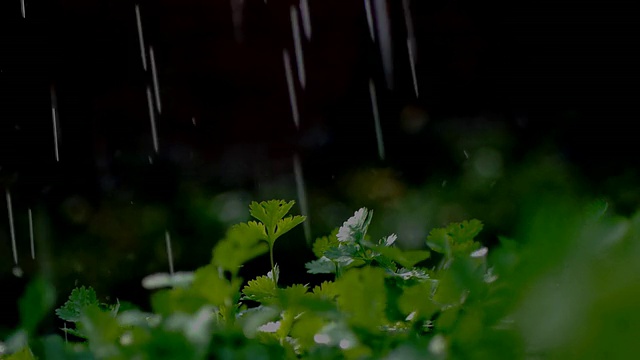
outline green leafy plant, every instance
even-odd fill
[[[257,220],[232,226],[214,248],[211,262],[193,272],[149,275],[142,284],[152,290],[151,313],[127,306],[102,304],[92,288],[81,287],[73,290],[67,302],[55,313],[73,328],[62,330],[80,341],[66,341],[57,334],[41,338],[33,336],[43,315],[52,308],[51,286],[41,279],[31,284],[21,302],[22,326],[2,345],[8,354],[1,359],[67,358],[76,359],[325,359],[416,359],[433,358],[514,359],[532,357],[557,358],[602,358],[605,354],[625,355],[629,349],[618,338],[631,342],[640,331],[638,311],[633,300],[638,292],[640,246],[640,214],[630,219],[605,217],[606,203],[578,204],[566,201],[540,210],[532,206],[518,241],[501,237],[501,245],[490,250],[476,240],[484,225],[478,220],[457,222],[431,230],[422,250],[400,248],[395,233],[373,241],[368,233],[374,212],[363,207],[329,235],[317,239],[312,246],[316,259],[305,264],[309,274],[328,274],[334,278],[314,286],[302,284],[280,285],[278,279],[280,270],[273,260],[274,241],[304,221],[304,216],[287,216],[294,202],[272,201],[250,204],[250,214]],[[268,252],[272,264],[268,273],[245,282],[238,274],[243,263]],[[601,342],[586,342],[596,336],[617,345],[614,349]],[[607,330],[606,334],[586,326],[588,320]],[[600,271],[590,265],[597,261],[607,265],[607,271]],[[605,308],[606,317],[602,318],[597,310]],[[592,291],[591,282],[604,291]],[[616,310],[624,309],[625,317]],[[569,329],[581,329],[571,334]]]

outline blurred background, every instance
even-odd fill
[[[211,249],[229,225],[248,219],[249,202],[278,198],[297,201],[295,212],[309,216],[308,227],[291,233],[276,246],[276,260],[283,268],[283,283],[308,281],[302,265],[312,257],[308,242],[331,231],[363,205],[375,210],[372,237],[396,232],[403,247],[422,247],[430,228],[475,217],[487,224],[481,238],[489,246],[513,231],[521,200],[544,194],[586,193],[604,198],[617,213],[630,214],[637,209],[640,198],[636,133],[631,129],[637,119],[638,50],[640,40],[632,35],[636,20],[631,11],[611,2],[546,1],[290,0],[3,0],[0,4],[0,191],[0,294],[3,304],[15,304],[29,279],[42,271],[55,282],[61,302],[75,285],[93,286],[103,300],[127,299],[145,306],[148,293],[139,284],[144,275],[169,270],[165,234],[170,234],[175,270],[191,270],[210,261]],[[0,307],[0,329],[17,325],[16,307]],[[246,269],[247,276],[266,273],[268,260],[260,259]]]

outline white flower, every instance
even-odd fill
[[[362,208],[355,212],[353,216],[343,223],[338,232],[337,237],[339,241],[344,242],[355,241],[355,236],[357,232],[362,232],[366,231],[367,223],[369,212],[366,208]]]
[[[397,239],[397,235],[394,233],[390,235],[389,235],[384,241],[385,246],[390,246],[394,244]]]
[[[486,256],[488,252],[488,248],[487,247],[483,247],[479,249],[473,252],[472,252],[470,256],[474,258],[481,258]]]

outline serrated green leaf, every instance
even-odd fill
[[[295,284],[290,286],[283,289],[278,289],[278,296],[280,303],[282,307],[290,309],[295,307],[304,302],[308,299],[308,290],[307,286],[300,284]]]
[[[30,282],[25,292],[18,302],[20,315],[21,327],[29,333],[33,334],[41,320],[45,317],[48,312],[54,307],[56,298],[55,289],[52,284],[46,281],[42,277],[38,277]]]
[[[297,216],[290,216],[282,219],[277,222],[277,225],[272,238],[275,243],[275,240],[306,220],[305,216],[295,215]]]
[[[412,268],[418,263],[425,260],[430,257],[430,252],[425,250],[402,250],[396,247],[377,246],[373,249],[378,252],[394,261],[402,266],[406,268]]]
[[[320,297],[321,298],[330,299],[334,299],[337,295],[337,290],[334,282],[325,281],[319,285],[314,287],[312,291],[313,294]]]
[[[447,232],[452,238],[454,242],[458,243],[462,243],[475,240],[473,239],[479,234],[483,228],[483,224],[477,219],[473,219],[468,221],[467,220],[457,223],[452,223],[447,226]]]
[[[96,294],[92,287],[85,288],[83,285],[82,287],[73,289],[68,299],[62,307],[56,309],[55,313],[62,320],[75,323],[79,321],[83,311],[90,306],[100,306]]]
[[[353,243],[359,243],[365,239],[366,233],[373,216],[373,210],[369,210],[365,208],[362,208],[355,212],[353,216],[343,223],[338,232],[337,237],[340,242]]]
[[[335,228],[330,235],[318,238],[316,240],[313,245],[312,249],[317,258],[323,257],[326,250],[333,247],[336,247],[340,244],[337,238],[338,228]]]
[[[431,231],[427,239],[427,244],[433,251],[444,254],[450,257],[454,255],[465,255],[477,249],[480,245],[474,241],[475,236],[482,230],[483,225],[479,220],[473,219],[473,220],[450,224],[445,228],[438,228]]]
[[[358,253],[361,248],[360,246],[354,243],[342,243],[336,247],[332,247],[326,250],[324,256],[332,260],[339,260],[346,257],[353,259]]]
[[[286,202],[282,200],[271,200],[258,203],[253,201],[250,205],[250,215],[262,222],[266,227],[269,234],[275,234],[277,223],[281,219],[288,213],[295,203],[294,201]]]
[[[308,270],[308,273],[313,274],[321,274],[325,273],[328,274],[336,272],[336,264],[331,260],[324,256],[319,259],[306,263],[305,266]]]
[[[255,279],[249,281],[247,285],[241,290],[244,295],[243,299],[255,301],[263,303],[264,302],[270,302],[277,298],[277,289],[275,285],[274,281],[266,276],[260,276]]]

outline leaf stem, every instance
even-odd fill
[[[272,279],[275,285],[277,286],[277,281],[276,277],[274,261],[273,252],[273,245],[269,243],[270,259],[271,267],[271,271]]]

